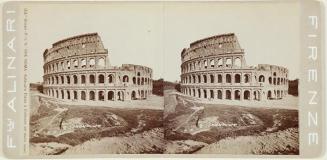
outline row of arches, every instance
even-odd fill
[[[214,68],[241,68],[243,65],[243,56],[234,56],[232,57],[223,57],[208,59],[196,60],[189,62],[185,62],[182,66],[182,73],[185,73],[197,70],[200,70]]]
[[[182,83],[242,83],[250,83],[251,81],[251,79],[250,74],[244,74],[241,76],[242,74],[234,74],[234,76],[231,75],[233,74],[216,74],[218,75],[210,74],[203,74],[201,75],[190,75],[182,78]]]
[[[99,68],[103,68],[106,66],[105,57],[85,57],[81,58],[76,58],[65,60],[63,60],[59,62],[51,62],[45,65],[44,67],[44,71],[45,73],[49,73],[61,71],[64,71],[72,69],[95,68],[93,67]]]
[[[269,77],[267,82],[265,76],[261,74],[258,78],[258,80],[256,76],[253,77],[253,79],[249,73],[235,73],[231,74],[229,73],[225,73],[223,74],[196,74],[185,76],[182,77],[182,83],[185,84],[189,84],[208,83],[250,83],[254,80],[255,82],[268,83],[272,85],[286,85],[288,81],[285,77]]]
[[[209,89],[189,88],[182,88],[182,93],[191,96],[206,99],[210,99],[231,100],[255,100],[260,101],[265,99],[269,100],[276,99],[280,99],[284,97],[287,93],[287,91],[285,90],[268,90],[267,93],[261,90],[239,89]]]
[[[122,77],[118,76],[117,79],[114,74],[100,74],[94,75],[96,74],[92,74],[84,75],[86,74],[82,74],[80,75],[56,75],[49,77],[48,76],[45,80],[45,84],[53,85],[64,84],[93,84],[98,83],[96,84],[113,83],[117,83],[121,82],[130,84],[139,85],[150,85],[152,84],[152,80],[150,78],[146,77],[133,77],[131,81],[130,76],[126,75]]]
[[[84,90],[70,90],[50,89],[46,89],[44,92],[49,96],[56,98],[62,99],[73,100],[79,100],[100,101],[120,101],[129,100],[146,99],[151,94],[151,90],[134,90],[130,93],[123,90],[97,90],[99,91],[91,90],[88,91]],[[129,96],[131,97],[126,97]]]

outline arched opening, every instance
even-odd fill
[[[83,59],[81,61],[81,66],[82,68],[86,68],[86,61],[87,60]]]
[[[59,93],[57,89],[56,92],[56,98],[59,98]]]
[[[134,100],[136,100],[136,92],[134,91],[132,91],[131,95],[131,99]]]
[[[245,92],[244,90],[244,100],[250,100],[250,91],[246,90]]]
[[[231,58],[227,58],[226,61],[225,66],[229,68],[233,67],[232,66],[232,62]]]
[[[89,100],[90,100],[94,101],[95,99],[95,92],[94,91],[90,91],[89,94]]]
[[[90,67],[94,67],[95,65],[95,59],[93,58],[92,57],[89,61],[89,63]]]
[[[195,98],[195,89],[193,89],[193,95]]]
[[[249,74],[245,74],[244,77],[244,83],[249,83],[250,81],[250,75]]]
[[[85,91],[81,91],[81,98],[82,100],[86,100],[86,95]]]
[[[81,83],[84,84],[86,83],[86,79],[85,75],[81,75]]]
[[[123,101],[124,99],[124,95],[122,91],[118,91],[117,96],[118,96],[118,100]]]
[[[70,61],[67,61],[67,69],[70,69],[71,66]]]
[[[203,92],[204,94],[204,98],[207,98],[207,92],[204,88]]]
[[[268,78],[269,84],[272,84],[272,78],[270,77]]]
[[[77,100],[78,98],[77,91],[75,91],[73,92],[74,96],[74,99]]]
[[[215,68],[214,67],[215,64],[213,58],[211,61],[210,59],[210,64],[211,68]]]
[[[108,100],[112,100],[113,102],[114,98],[114,92],[112,91],[108,91],[108,98],[107,96]]]
[[[145,95],[144,94],[144,90],[141,90],[141,98],[144,99]]]
[[[59,80],[58,76],[55,77],[56,81],[56,84],[59,84]]]
[[[64,76],[61,76],[61,84],[64,84]]]
[[[197,66],[198,70],[199,69],[201,68],[201,63],[202,62],[198,61]]]
[[[78,83],[78,79],[76,75],[74,75],[73,78],[74,84],[77,84]]]
[[[218,83],[222,83],[222,75],[220,74],[218,74]]]
[[[108,76],[108,83],[113,83],[113,75],[111,74],[109,75]]]
[[[98,66],[101,67],[105,67],[105,63],[104,58],[100,58],[98,61]]]
[[[240,79],[241,80],[240,74],[235,74],[235,83],[240,83]]]
[[[220,99],[222,99],[222,91],[220,90],[218,90],[217,98]]]
[[[278,99],[282,96],[280,94],[280,90],[277,90],[277,97]]]
[[[78,68],[78,61],[76,60],[74,60],[73,63],[75,69]]]
[[[90,75],[89,78],[89,82],[94,84],[95,82],[95,76],[94,75]]]
[[[104,83],[104,75],[100,74],[98,77],[98,83]]]
[[[218,60],[218,64],[217,62],[218,68],[223,67],[223,59],[221,58],[219,59]]]
[[[202,90],[198,89],[198,97],[201,98],[201,91]]]
[[[144,78],[142,76],[141,81],[141,85],[144,85]]]
[[[104,101],[104,96],[105,98],[104,93],[104,91],[99,91],[98,94],[98,100],[103,101]]]
[[[242,63],[241,65],[241,59],[238,57],[234,59],[234,66],[239,67],[241,67]]]
[[[272,99],[272,92],[269,90],[267,94],[267,99]]]
[[[230,74],[226,74],[226,83],[231,83],[231,75]]]
[[[226,90],[225,95],[225,99],[231,100],[231,91],[230,90]]]
[[[60,65],[61,70],[64,70],[64,66],[65,68],[64,62],[61,62]]]
[[[210,75],[210,82],[213,83],[214,83],[214,75]]]
[[[123,82],[129,82],[129,77],[126,75],[124,75],[123,78]]]
[[[207,69],[208,68],[208,64],[207,60],[204,60],[204,68]]]
[[[193,83],[196,83],[196,79],[195,75],[192,76],[193,80]]]
[[[61,99],[65,99],[64,92],[65,91],[61,90]]]
[[[203,75],[203,79],[204,83],[207,83],[207,76],[205,75]]]
[[[133,84],[136,84],[136,77],[133,77]]]
[[[234,99],[236,100],[240,100],[241,95],[239,90],[235,90],[234,93]]]
[[[70,91],[67,91],[67,99],[70,99]]]
[[[259,82],[265,82],[265,77],[262,75],[260,75],[259,78]]]
[[[253,91],[253,94],[254,98],[252,99],[257,100],[258,100],[258,91]]]
[[[202,76],[198,75],[198,83],[201,83],[201,77]]]
[[[70,76],[66,76],[67,82],[67,84],[70,84]]]
[[[210,90],[210,98],[213,99],[214,99],[214,91],[212,90]]]

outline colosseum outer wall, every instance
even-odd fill
[[[283,67],[273,65],[263,64],[253,67],[246,64],[244,51],[239,44],[236,36],[234,33],[219,35],[192,42],[189,48],[183,50],[181,54],[181,72],[181,89],[184,94],[202,99],[223,100],[238,100],[263,101],[275,99],[281,99],[288,94],[288,69]]]
[[[113,101],[120,101],[142,99],[147,99],[152,93],[152,69],[144,66],[128,64],[124,64],[120,67],[111,66],[108,56],[108,50],[104,48],[101,40],[97,33],[91,33],[72,37],[59,41],[53,44],[52,48],[45,50],[43,55],[44,59],[44,77],[44,93],[50,96],[61,99],[70,100]]]

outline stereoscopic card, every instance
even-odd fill
[[[68,2],[44,1],[40,2],[24,1],[10,1],[2,4],[2,52],[1,57],[2,147],[3,155],[7,158],[113,158],[149,158],[173,157],[182,158],[307,158],[323,159],[325,155],[325,137],[326,133],[325,108],[325,22],[324,3],[319,1],[286,0],[288,1],[175,1],[130,1],[126,2],[108,1],[76,1]]]

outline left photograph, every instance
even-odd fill
[[[62,154],[66,155],[95,154],[129,154],[162,153],[164,149],[163,116],[163,91],[162,80],[154,76],[155,72],[154,66],[146,58],[149,51],[137,52],[137,58],[132,58],[134,53],[129,53],[130,50],[123,47],[118,43],[110,43],[108,41],[123,40],[110,32],[110,23],[106,26],[94,27],[88,22],[89,26],[79,27],[89,31],[97,30],[106,33],[102,35],[98,32],[80,33],[76,31],[70,32],[74,27],[68,27],[64,30],[58,30],[58,32],[49,32],[36,36],[32,41],[31,48],[43,49],[43,52],[33,53],[29,60],[30,80],[30,102],[29,151],[30,155],[57,155]],[[39,22],[41,26],[60,24],[64,26],[65,20],[57,22],[55,17],[49,24]],[[48,36],[55,40],[59,32],[69,36],[61,36],[54,41],[47,39]],[[34,47],[40,39],[47,45]],[[147,27],[145,33],[151,32],[151,21]],[[135,42],[129,46],[139,45],[141,50],[143,44]],[[83,25],[77,20],[83,17],[80,15],[76,17],[76,24]],[[128,25],[128,20],[118,25]],[[66,16],[74,16],[73,10]],[[100,22],[103,17],[95,20]],[[150,35],[143,35],[146,39]],[[143,22],[139,27],[143,28]],[[46,7],[52,9],[57,7]],[[112,46],[112,50],[107,46]],[[111,35],[109,39],[107,35]]]

